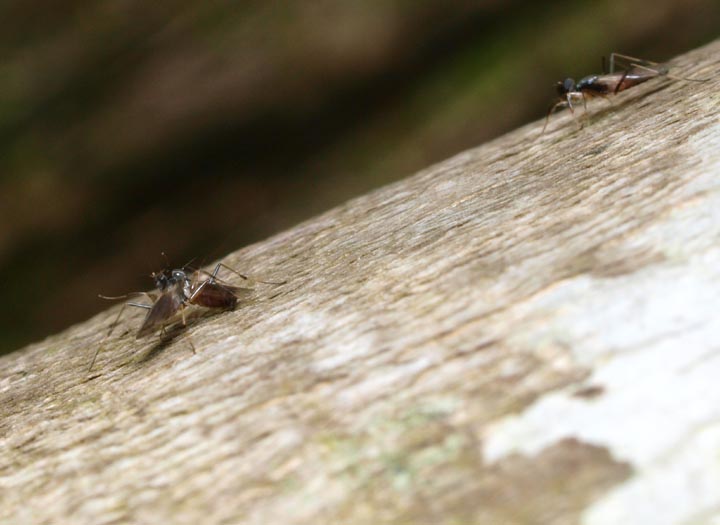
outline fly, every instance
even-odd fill
[[[557,109],[563,107],[568,107],[574,116],[573,101],[582,100],[585,112],[587,112],[587,99],[599,97],[606,99],[610,96],[660,76],[664,76],[676,80],[681,80],[697,82],[705,82],[709,79],[696,79],[671,76],[667,65],[611,52],[609,62],[609,72],[599,75],[589,75],[576,82],[571,78],[567,78],[555,86],[560,99],[549,108],[542,131],[544,133],[552,113]],[[603,69],[605,69],[605,61],[603,56]]]
[[[131,295],[143,295],[150,299],[153,304],[146,304],[138,302],[126,302],[111,325],[105,340],[107,339],[118,322],[126,305],[149,310],[136,335],[136,339],[145,337],[153,333],[159,328],[163,334],[166,326],[176,321],[178,312],[181,317],[182,326],[186,326],[185,308],[189,305],[218,309],[234,309],[241,296],[251,292],[250,278],[219,262],[212,273],[185,268],[163,271],[152,274],[156,290],[155,292],[143,292],[117,297],[99,296],[105,299],[113,299],[126,298]],[[225,268],[245,280],[249,286],[237,286],[229,284],[217,277],[221,268]],[[91,371],[103,344],[95,351],[88,370]],[[265,284],[284,284],[285,282],[256,281]]]

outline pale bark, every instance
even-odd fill
[[[592,103],[582,129],[567,115],[555,115],[543,136],[540,121],[365,196],[224,259],[226,263],[260,278],[288,281],[282,286],[262,285],[233,312],[194,316],[186,331],[197,351],[194,356],[184,336],[165,344],[134,337],[143,312],[127,313],[110,337],[91,374],[85,369],[119,307],[0,360],[0,519],[4,523],[372,524],[381,523],[509,524],[705,523],[720,513],[720,392],[716,379],[720,373],[720,133],[717,64],[720,43],[678,58],[673,74],[714,78],[706,84],[659,78],[618,95],[612,103]]]

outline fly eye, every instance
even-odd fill
[[[184,280],[185,278],[185,273],[179,270],[176,270],[172,272],[172,274],[173,278],[177,280]]]
[[[575,86],[575,81],[571,78],[566,78],[563,82],[563,88],[566,93],[574,90]]]

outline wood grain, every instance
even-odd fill
[[[119,307],[0,360],[0,519],[1,523],[375,524],[379,523],[478,524],[671,523],[706,522],[720,509],[720,391],[717,387],[720,291],[720,80],[717,76],[720,42],[673,61],[675,74],[713,78],[704,84],[659,78],[591,106],[581,130],[568,114],[556,115],[542,136],[540,121],[371,193],[226,258],[228,265],[265,280],[288,280],[283,286],[261,285],[233,312],[193,315],[188,329],[167,342],[134,338],[143,312],[127,313],[107,341],[90,376],[85,371]]]

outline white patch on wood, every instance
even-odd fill
[[[585,511],[584,524],[632,523],[675,524],[692,521],[708,523],[720,507],[720,247],[720,195],[718,191],[718,159],[703,158],[695,182],[684,190],[705,194],[701,200],[691,196],[663,221],[621,242],[621,249],[651,249],[664,258],[625,275],[598,277],[583,275],[569,280],[538,295],[516,310],[525,324],[511,340],[512,347],[537,348],[547,344],[569,349],[578,364],[588,367],[593,373],[586,384],[605,389],[599,396],[586,399],[572,396],[572,390],[549,393],[516,416],[507,417],[488,427],[484,440],[484,457],[490,464],[514,453],[533,455],[565,438],[573,437],[583,442],[607,448],[616,460],[630,463],[636,474]],[[714,128],[715,142],[719,142],[720,130]]]

